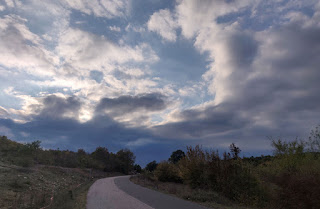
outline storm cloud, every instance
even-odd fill
[[[134,96],[121,96],[117,98],[102,98],[96,108],[96,113],[100,113],[104,111],[110,111],[112,115],[124,114],[131,113],[137,111],[149,111],[151,112],[164,110],[167,106],[167,102],[165,96],[159,93],[153,93],[149,94],[145,94]]]
[[[81,107],[81,103],[79,99],[73,96],[72,96],[65,98],[54,95],[51,95],[44,98],[41,106],[34,106],[34,112],[38,112],[40,113],[33,117],[45,119],[43,118],[50,118],[54,119],[63,118],[69,118],[78,119],[79,117],[79,111]]]

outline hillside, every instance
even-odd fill
[[[0,139],[0,194],[0,208],[85,208],[86,192],[95,179],[110,176],[121,175],[125,173],[132,172],[134,160],[134,154],[128,150],[120,150],[117,154],[109,153],[106,148],[98,147],[95,152],[90,154],[82,150],[78,150],[78,152],[54,150],[45,150],[41,149],[39,141],[25,144],[18,143],[3,136]]]

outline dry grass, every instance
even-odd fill
[[[248,209],[248,207],[244,207],[237,205],[233,202],[215,192],[199,189],[192,189],[188,186],[183,184],[164,182],[157,181],[156,179],[151,176],[145,175],[141,175],[137,176],[134,176],[129,179],[136,184],[164,193],[172,195],[190,201],[198,203],[207,207],[218,209]]]
[[[91,174],[88,169],[75,169],[50,166],[35,166],[30,168],[26,168],[0,163],[0,189],[0,209],[19,208],[23,209],[26,208],[41,208],[47,206],[46,208],[55,208],[56,205],[61,205],[57,208],[62,208],[61,199],[62,196],[69,198],[73,204],[77,202],[85,207],[67,207],[70,208],[85,208],[86,193],[92,183],[91,175],[99,178],[109,175],[103,172],[95,172]],[[66,195],[64,195],[72,192],[73,197]]]

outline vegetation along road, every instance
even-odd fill
[[[164,194],[142,187],[133,183],[129,180],[130,176],[124,176],[120,177],[112,177],[101,179],[95,182],[90,188],[87,198],[87,208],[90,209],[153,209],[175,209],[179,208],[188,209],[205,209],[205,207],[183,200],[177,198],[169,195]]]

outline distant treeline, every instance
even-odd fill
[[[243,205],[264,208],[306,209],[313,209],[320,208],[320,135],[319,126],[312,131],[309,138],[305,140],[296,140],[286,141],[279,139],[270,139],[275,152],[273,156],[262,156],[258,157],[242,158],[239,155],[241,151],[234,143],[230,144],[230,152],[225,152],[221,155],[216,151],[205,150],[201,146],[187,147],[187,153],[180,150],[174,151],[168,161],[163,161],[159,163],[155,161],[150,162],[145,168],[145,173],[144,178],[150,178],[151,181],[173,182],[186,184],[195,189],[200,189],[213,191],[217,192],[230,199]]]
[[[134,172],[134,170],[141,171],[140,165],[135,165],[135,156],[133,152],[128,149],[123,149],[115,153],[109,152],[107,148],[103,147],[97,147],[95,151],[89,154],[82,149],[80,149],[76,152],[65,150],[42,150],[40,141],[36,141],[29,143],[23,144],[12,141],[5,136],[0,136],[0,161],[6,162],[12,164],[28,167],[38,164],[58,166],[73,168],[91,168],[109,172],[120,172],[124,174],[128,174]]]

